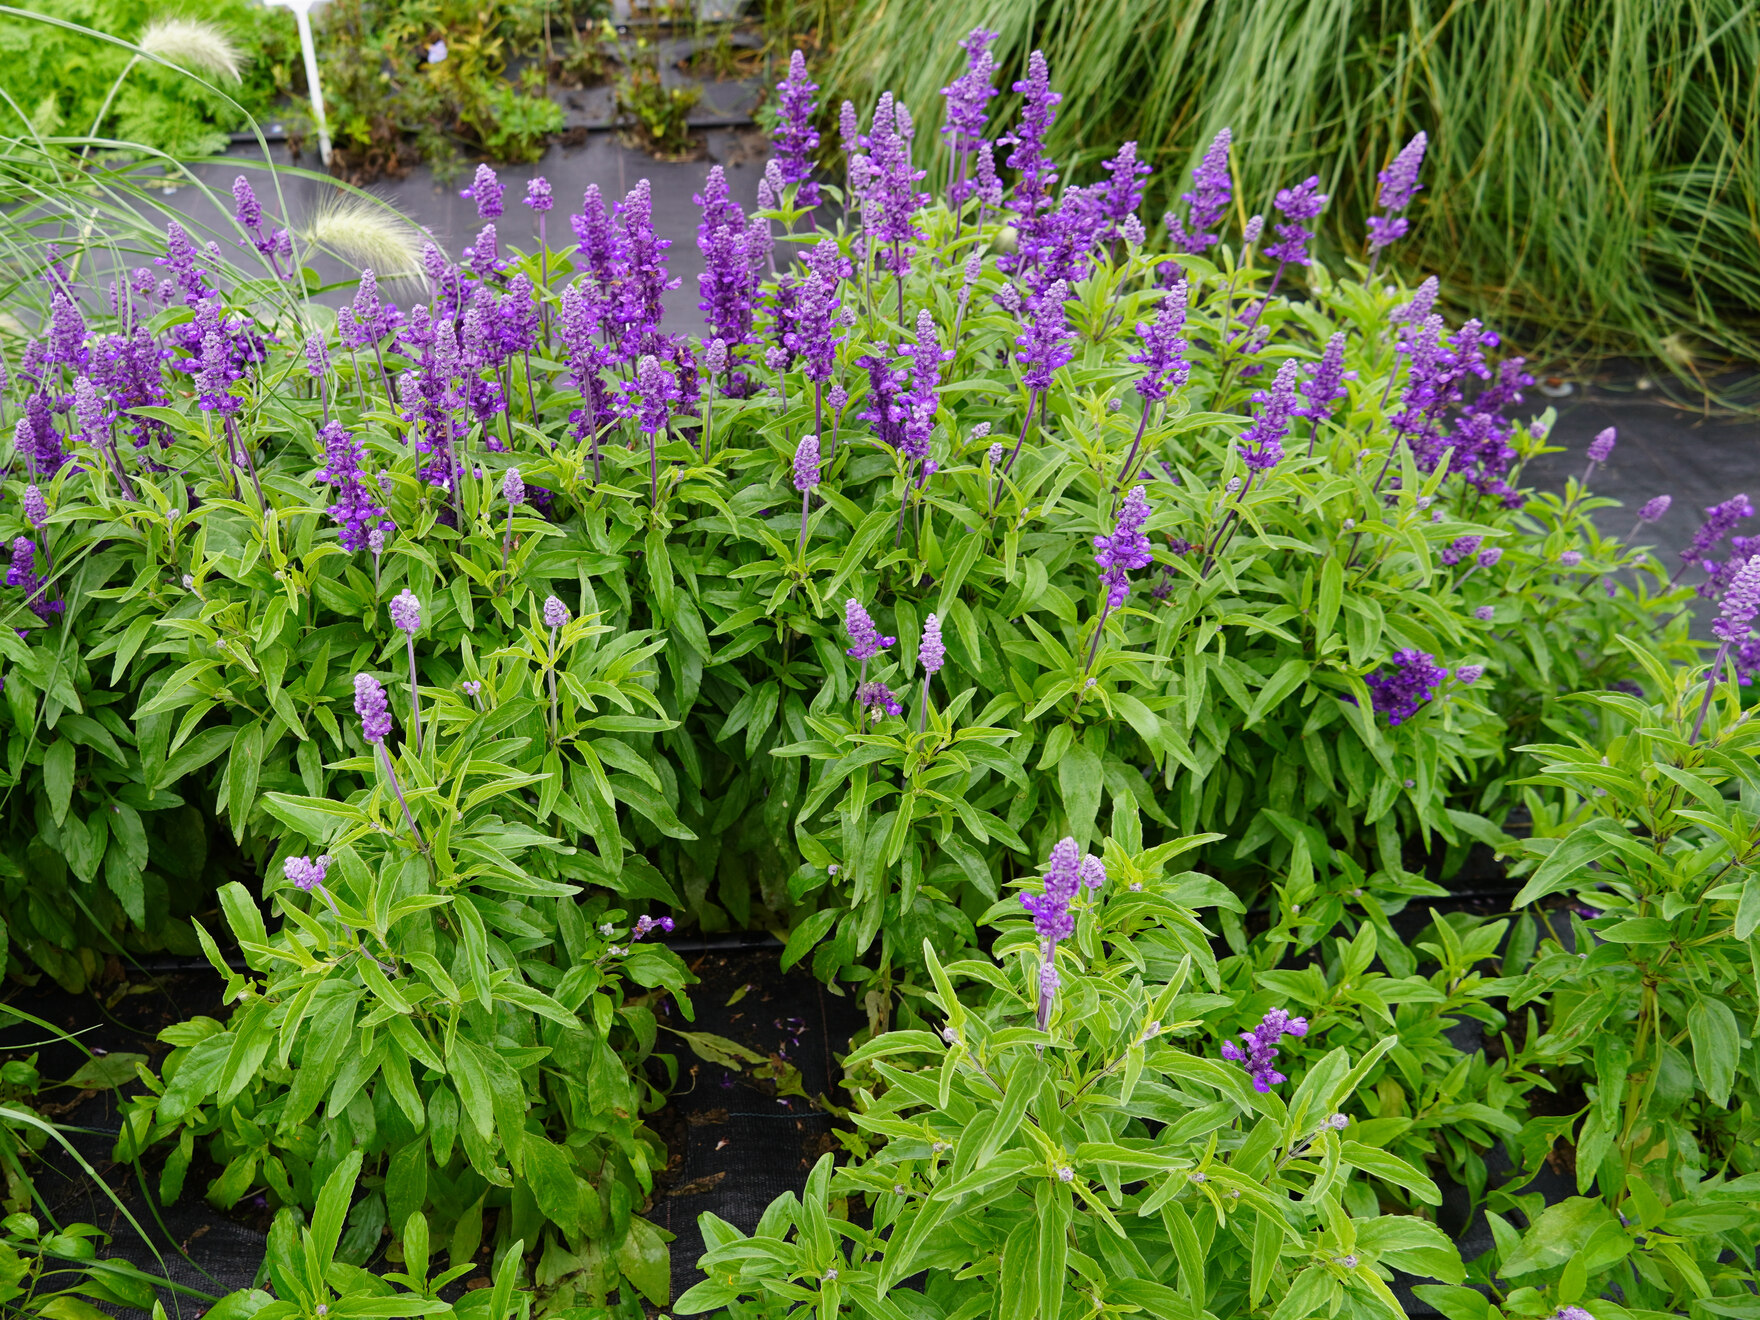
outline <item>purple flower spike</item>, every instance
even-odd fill
[[[366,479],[362,466],[364,458],[364,445],[338,421],[331,421],[320,430],[319,437],[324,446],[327,463],[320,479],[337,487],[337,500],[327,511],[338,524],[340,545],[350,552],[358,551],[371,537],[393,527],[386,510],[377,500],[377,490]]]
[[[1401,214],[1421,187],[1417,180],[1427,146],[1427,135],[1420,131],[1404,147],[1389,166],[1378,175],[1380,186],[1378,201],[1387,214],[1368,219],[1370,253],[1374,254],[1406,235],[1411,223]]]
[[[1479,552],[1476,559],[1478,566],[1487,568],[1494,567],[1501,559],[1503,552],[1502,547],[1491,547]]]
[[[393,623],[400,630],[411,635],[420,628],[420,601],[406,588],[390,602],[389,611]]]
[[[1349,393],[1343,382],[1357,378],[1358,372],[1344,370],[1345,333],[1341,330],[1330,337],[1320,360],[1308,366],[1301,388],[1306,403],[1295,412],[1318,423],[1331,417],[1335,402]]]
[[[1371,674],[1365,678],[1372,694],[1375,711],[1388,715],[1389,725],[1396,727],[1413,716],[1420,707],[1431,699],[1435,691],[1449,675],[1449,671],[1436,665],[1434,657],[1415,649],[1396,652],[1391,660],[1392,672]]]
[[[1615,447],[1617,435],[1615,427],[1608,427],[1597,434],[1591,442],[1586,453],[1591,464],[1603,464],[1607,462]]]
[[[1378,202],[1383,209],[1392,212],[1403,211],[1422,187],[1418,182],[1418,177],[1427,148],[1427,134],[1420,130],[1402,149],[1391,164],[1377,176],[1380,186]]]
[[[1201,255],[1217,242],[1219,235],[1209,231],[1224,217],[1232,195],[1232,183],[1228,160],[1232,138],[1231,130],[1225,127],[1217,133],[1193,173],[1194,190],[1180,195],[1188,206],[1188,220],[1183,223],[1170,211],[1164,218],[1173,249],[1177,252],[1194,255]]]
[[[1494,618],[1495,612],[1494,607],[1487,605],[1475,607],[1473,612],[1476,619],[1482,622],[1489,622]]]
[[[1712,624],[1713,633],[1727,643],[1738,644],[1747,639],[1756,613],[1760,613],[1760,555],[1754,555],[1742,562],[1722,597],[1720,618]]]
[[[326,854],[313,859],[303,856],[286,858],[284,862],[284,874],[287,880],[303,891],[308,892],[324,884],[331,858]]]
[[[1189,377],[1190,367],[1184,355],[1186,347],[1184,329],[1187,313],[1188,284],[1182,278],[1163,296],[1155,323],[1151,326],[1139,323],[1136,329],[1143,342],[1143,349],[1127,359],[1144,367],[1144,374],[1134,386],[1146,403],[1164,400],[1172,390],[1182,387]]]
[[[1108,877],[1103,863],[1098,856],[1087,855],[1082,858],[1079,869],[1081,882],[1089,891],[1097,891],[1104,886]]]
[[[1655,496],[1641,507],[1638,515],[1640,523],[1653,523],[1665,516],[1672,504],[1672,496],[1667,494]]]
[[[1024,368],[1023,382],[1030,391],[1042,392],[1051,386],[1057,370],[1072,360],[1073,352],[1069,339],[1070,333],[1063,305],[1069,296],[1067,284],[1060,280],[1032,300],[1027,309],[1028,319],[1022,334],[1016,338],[1017,358]]]
[[[863,683],[858,687],[857,696],[858,704],[868,712],[881,711],[888,715],[896,717],[902,715],[902,706],[885,683],[876,680]]]
[[[538,175],[528,182],[526,196],[522,203],[537,213],[547,212],[553,208],[554,202],[551,186],[546,178]]]
[[[1705,509],[1705,520],[1694,536],[1688,547],[1680,553],[1685,565],[1700,562],[1725,539],[1740,521],[1754,515],[1754,508],[1746,494],[1739,494],[1726,501]]]
[[[1071,937],[1074,932],[1074,918],[1069,906],[1077,895],[1081,886],[1080,850],[1074,838],[1066,837],[1053,847],[1041,896],[1022,893],[1020,900],[1023,906],[1034,918],[1035,929],[1041,938],[1054,943]]]
[[[27,485],[23,500],[23,511],[27,520],[33,528],[41,528],[49,515],[46,500],[41,490],[35,483]]]
[[[1476,683],[1484,674],[1485,666],[1477,663],[1460,667],[1456,672],[1455,676],[1458,682],[1468,685]]]
[[[1270,391],[1257,391],[1252,398],[1256,411],[1250,427],[1241,435],[1237,450],[1248,467],[1255,472],[1267,471],[1276,466],[1284,456],[1282,442],[1287,436],[1295,408],[1297,379],[1300,366],[1291,358],[1281,366]]]
[[[819,148],[820,136],[812,122],[815,106],[813,95],[819,87],[809,79],[803,54],[797,49],[791,53],[788,77],[778,83],[779,115],[774,135],[776,149],[774,158],[780,167],[784,182],[799,185],[795,199],[797,206],[808,209],[817,206],[820,200],[818,186],[812,179],[812,154]]]
[[[878,654],[882,650],[895,644],[896,638],[881,635],[862,604],[854,598],[849,598],[846,602],[845,630],[853,644],[845,653],[851,657],[864,663]]]
[[[1095,536],[1094,541],[1096,548],[1095,563],[1101,570],[1101,582],[1107,588],[1107,610],[1119,608],[1129,596],[1129,572],[1147,567],[1153,558],[1151,544],[1141,530],[1151,513],[1143,485],[1132,487],[1120,506],[1113,532],[1108,536]]]
[[[486,164],[478,166],[471,186],[461,191],[460,197],[475,201],[479,219],[492,221],[502,216],[505,186],[499,183],[496,172]]]
[[[1313,176],[1293,188],[1278,191],[1273,204],[1286,222],[1274,226],[1279,240],[1265,248],[1266,257],[1291,265],[1306,266],[1311,263],[1306,246],[1314,235],[1304,224],[1317,217],[1329,199],[1327,195],[1319,193],[1319,177]]]
[[[1053,164],[1045,154],[1046,140],[1056,115],[1056,108],[1063,98],[1050,88],[1048,66],[1044,53],[1036,50],[1030,54],[1026,79],[1013,83],[1013,90],[1024,97],[1020,120],[1013,133],[1000,141],[1015,148],[1004,163],[1019,172],[1012,199],[1013,210],[1029,221],[1051,205],[1054,186],[1058,177]]]
[[[926,618],[918,653],[920,662],[926,674],[933,675],[944,667],[946,650],[942,635],[941,621],[936,613],[930,613]]]
[[[1482,536],[1468,535],[1456,539],[1452,544],[1441,551],[1439,557],[1442,564],[1449,566],[1457,565],[1477,553],[1482,542]]]
[[[1136,141],[1126,141],[1113,159],[1103,163],[1102,167],[1110,176],[1110,181],[1101,187],[1098,198],[1099,209],[1105,219],[1106,228],[1101,237],[1104,242],[1121,235],[1124,224],[1134,216],[1141,204],[1144,189],[1141,180],[1153,172],[1151,167],[1138,158]]]
[[[502,484],[502,494],[511,507],[526,503],[526,487],[518,467],[512,467],[505,472]]]
[[[363,739],[370,744],[382,743],[391,731],[391,721],[385,692],[381,684],[369,674],[361,673],[355,677],[355,710],[361,721]]]
[[[1304,1018],[1292,1018],[1284,1009],[1271,1009],[1253,1031],[1241,1033],[1241,1039],[1246,1042],[1245,1050],[1231,1042],[1225,1042],[1220,1051],[1225,1059],[1242,1063],[1250,1075],[1255,1091],[1266,1093],[1275,1085],[1288,1079],[1275,1069],[1272,1062],[1278,1055],[1277,1043],[1286,1035],[1301,1037],[1306,1035],[1309,1026]]]
[[[542,616],[546,626],[553,629],[561,627],[568,622],[569,612],[566,606],[558,597],[551,595],[546,598],[543,607]]]
[[[814,489],[820,482],[820,445],[817,435],[806,435],[799,443],[793,459],[793,483],[796,490],[805,493]]]
[[[979,184],[965,177],[967,160],[983,143],[983,131],[987,116],[987,103],[997,93],[992,83],[997,61],[987,48],[999,33],[979,27],[973,30],[961,43],[968,56],[968,68],[941,92],[946,99],[945,122],[941,130],[955,159],[957,175],[949,187],[949,201],[956,208],[977,193]]]

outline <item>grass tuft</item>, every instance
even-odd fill
[[[860,0],[822,79],[832,110],[846,96],[865,106],[881,88],[926,108],[961,67],[946,34],[982,25],[998,30],[1003,92],[992,104],[991,136],[1012,120],[1020,98],[1007,90],[1035,47],[1044,49],[1063,100],[1051,145],[1067,182],[1089,182],[1121,141],[1135,139],[1152,165],[1150,215],[1176,204],[1191,167],[1217,128],[1233,128],[1241,216],[1267,210],[1275,189],[1317,173],[1334,199],[1325,218],[1330,260],[1359,256],[1376,174],[1414,131],[1427,130],[1431,145],[1410,237],[1388,254],[1398,263],[1439,274],[1458,311],[1482,315],[1540,359],[1580,366],[1614,355],[1657,357],[1688,378],[1724,363],[1760,363],[1760,66],[1760,31],[1749,0],[1586,0],[1566,6],[1510,0],[1270,0],[1233,6],[1199,0],[938,0],[934,23],[924,23],[920,0]],[[941,153],[938,119],[917,137],[932,179]]]

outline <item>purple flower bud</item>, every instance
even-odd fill
[[[853,644],[845,653],[858,661],[867,661],[884,649],[895,644],[896,638],[881,635],[862,604],[854,598],[848,598],[846,602],[845,630]]]
[[[1250,246],[1258,242],[1263,232],[1264,220],[1262,215],[1255,215],[1248,220],[1243,228],[1243,245]]]
[[[511,467],[505,472],[502,484],[502,494],[510,506],[522,505],[526,500],[526,488],[518,467]]]
[[[461,685],[463,691],[470,697],[475,698],[480,695],[482,689],[482,685],[481,681],[475,680],[466,680]]]
[[[461,191],[460,196],[475,201],[479,219],[494,220],[502,216],[505,186],[499,183],[496,173],[490,166],[484,164],[478,166],[471,186]]]
[[[728,350],[724,340],[716,337],[705,350],[704,361],[705,368],[712,376],[718,376],[726,369]]]
[[[1559,559],[1560,564],[1567,568],[1574,568],[1581,564],[1583,557],[1580,552],[1573,550],[1568,550],[1561,553]]]
[[[1479,552],[1477,556],[1477,562],[1479,566],[1487,568],[1495,566],[1501,559],[1503,552],[1500,547],[1491,547]]]
[[[412,634],[419,629],[421,606],[419,600],[406,588],[390,602],[389,613],[395,626],[406,633]]]
[[[1661,519],[1668,511],[1672,502],[1672,495],[1664,494],[1652,498],[1643,505],[1639,512],[1639,522],[1644,523],[1652,523]]]
[[[1470,685],[1477,682],[1483,675],[1486,666],[1478,664],[1460,666],[1454,677],[1461,683]]]
[[[986,455],[987,461],[993,469],[1000,463],[1005,447],[999,442],[995,442],[988,449]]]
[[[931,612],[926,618],[918,655],[925,673],[932,675],[940,671],[945,664],[945,645],[943,641],[941,622],[937,614]]]
[[[861,684],[857,691],[857,703],[866,711],[882,710],[888,715],[895,717],[902,715],[902,706],[885,683],[876,680]]]
[[[1482,622],[1488,622],[1493,619],[1495,612],[1494,607],[1488,605],[1484,605],[1475,608],[1473,612],[1475,618]]]
[[[535,212],[540,214],[551,210],[554,204],[551,186],[544,176],[536,176],[528,182],[526,196],[522,202]]]
[[[820,443],[817,435],[805,435],[798,444],[793,460],[793,483],[796,490],[805,493],[815,488],[820,482]]]
[[[558,597],[551,595],[546,598],[543,607],[543,620],[546,626],[553,629],[562,627],[568,620],[569,612],[566,606]]]
[[[1375,711],[1388,716],[1389,724],[1396,727],[1412,717],[1419,708],[1431,700],[1435,691],[1449,675],[1449,671],[1438,666],[1433,656],[1415,649],[1396,652],[1391,659],[1392,672],[1369,674],[1365,681],[1370,690]]]
[[[391,730],[391,721],[385,692],[381,684],[369,674],[361,673],[355,677],[355,710],[361,721],[363,739],[369,743],[382,743]]]
[[[367,534],[366,543],[370,552],[376,556],[382,554],[385,543],[385,534],[383,530],[375,528]]]
[[[1096,891],[1103,887],[1107,879],[1107,872],[1099,856],[1087,855],[1082,858],[1079,869],[1081,883],[1089,890]]]
[[[1616,439],[1616,428],[1608,427],[1597,434],[1588,447],[1588,456],[1590,463],[1603,464],[1609,459],[1615,447]]]
[[[48,510],[45,497],[38,486],[34,483],[27,485],[23,500],[23,511],[27,520],[33,528],[40,528],[48,518]]]
[[[284,862],[284,874],[287,880],[303,891],[310,891],[324,883],[331,858],[326,854],[313,859],[302,856],[286,858]]]

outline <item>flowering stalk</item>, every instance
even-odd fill
[[[930,686],[935,674],[939,672],[945,663],[945,645],[943,641],[940,621],[937,614],[931,612],[926,619],[918,654],[924,673],[919,706],[919,732],[926,731],[926,716]]]
[[[1714,692],[1730,650],[1745,641],[1750,633],[1755,615],[1760,612],[1760,556],[1753,556],[1743,562],[1725,593],[1721,605],[1721,616],[1713,625],[1713,631],[1721,640],[1718,652],[1706,675],[1706,687],[1689,742],[1696,745],[1702,732]]]
[[[375,747],[379,763],[383,767],[402,810],[418,850],[426,853],[427,849],[403,793],[391,759],[384,744],[391,729],[391,719],[384,690],[381,684],[370,675],[363,673],[355,677],[355,710],[360,719],[363,739]]]
[[[1130,592],[1129,572],[1147,567],[1153,558],[1149,540],[1140,530],[1152,512],[1145,496],[1145,487],[1138,485],[1130,491],[1119,510],[1112,535],[1094,537],[1096,549],[1095,563],[1101,570],[1101,583],[1107,592],[1102,612],[1096,625],[1089,655],[1083,671],[1084,677],[1092,668],[1110,611],[1123,605]]]
[[[793,462],[793,484],[802,497],[800,533],[796,552],[804,559],[804,549],[808,532],[808,518],[811,493],[820,482],[820,453],[817,435],[804,436],[797,447]]]
[[[558,631],[568,621],[569,613],[565,605],[558,597],[548,596],[543,607],[543,621],[550,630],[550,650],[547,676],[550,699],[550,720],[552,743],[559,741],[559,703],[556,679],[556,666]]]
[[[389,611],[394,625],[405,634],[410,678],[413,741],[417,756],[422,754],[422,729],[417,668],[413,637],[420,624],[420,602],[407,588],[390,602]]]
[[[512,534],[512,525],[517,507],[525,502],[526,495],[524,483],[518,468],[512,467],[507,470],[502,483],[502,493],[508,504],[507,518],[503,541],[502,572],[504,580],[507,576]]]

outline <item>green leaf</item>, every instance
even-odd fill
[[[830,930],[842,913],[839,909],[827,908],[810,914],[791,931],[780,961],[781,970],[786,971],[801,960]]]
[[[1525,884],[1514,903],[1517,908],[1529,905],[1552,893],[1574,888],[1590,882],[1579,879],[1590,862],[1597,861],[1616,849],[1612,840],[1595,825],[1581,827],[1553,849]]]
[[[1431,1179],[1402,1159],[1386,1151],[1373,1149],[1354,1141],[1344,1141],[1341,1148],[1341,1157],[1345,1163],[1409,1191],[1426,1205],[1441,1205],[1441,1192]]]
[[[655,1307],[665,1307],[670,1297],[670,1255],[666,1239],[655,1225],[639,1217],[632,1217],[629,1230],[617,1252],[618,1265],[622,1272]]]
[[[242,842],[250,812],[255,800],[262,759],[263,726],[256,721],[236,732],[228,762],[228,798],[227,813],[232,825],[235,842]]]
[[[1562,1265],[1576,1252],[1584,1247],[1592,1235],[1605,1224],[1618,1225],[1612,1211],[1600,1201],[1582,1197],[1573,1197],[1545,1209],[1501,1265],[1500,1273],[1511,1278]]]
[[[58,826],[65,822],[70,803],[74,777],[76,748],[69,739],[56,739],[46,749],[44,761],[44,776],[51,816]]]
[[[1688,1012],[1688,1028],[1692,1046],[1695,1069],[1711,1103],[1720,1108],[1727,1105],[1739,1060],[1741,1042],[1739,1028],[1734,1014],[1721,999],[1706,997],[1696,1002]]]
[[[1102,797],[1104,774],[1101,758],[1082,744],[1078,743],[1071,746],[1058,763],[1058,779],[1072,834],[1080,845],[1086,847],[1092,836]]]
[[[1760,872],[1748,870],[1745,875],[1743,886],[1734,925],[1736,939],[1746,941],[1760,925]]]
[[[72,1089],[107,1090],[137,1080],[136,1065],[148,1062],[148,1056],[129,1053],[115,1053],[93,1057],[86,1061],[64,1084]]]

